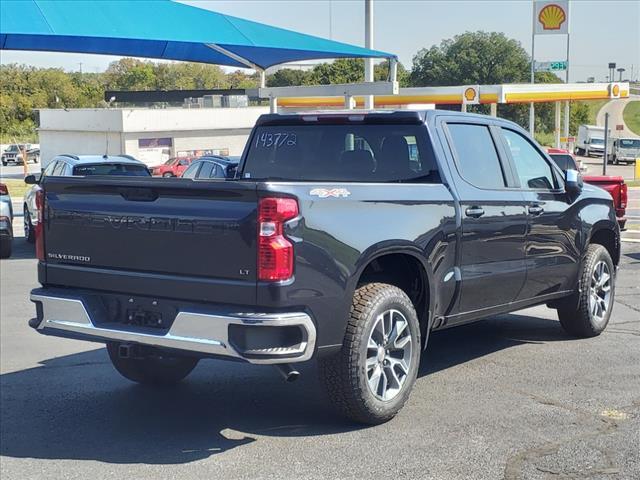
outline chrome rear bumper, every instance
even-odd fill
[[[105,343],[111,341],[139,344],[216,356],[236,358],[257,364],[272,364],[301,362],[310,359],[314,351],[316,339],[316,327],[308,314],[301,312],[265,313],[245,313],[222,311],[207,313],[191,311],[179,311],[167,333],[161,334],[152,331],[148,328],[114,323],[96,325],[81,298],[63,295],[44,293],[47,289],[35,289],[31,295],[31,301],[37,304],[38,318],[31,321],[30,325],[42,334],[81,339]],[[279,345],[265,346],[255,349],[243,349],[230,340],[229,330],[230,325],[250,327],[296,327],[300,329],[300,340],[296,344],[283,347]]]

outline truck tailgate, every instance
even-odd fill
[[[91,178],[48,177],[44,186],[46,200],[44,236],[47,283],[173,297],[221,301],[234,301],[227,296],[225,284],[241,295],[245,304],[249,301],[248,294],[255,291],[256,273],[256,219],[257,201],[256,184],[251,182],[193,181],[188,179],[124,178],[95,177]],[[92,272],[101,274],[94,277],[101,285],[92,285]]]

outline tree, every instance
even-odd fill
[[[443,41],[440,45],[421,50],[413,57],[413,67],[410,77],[410,85],[415,86],[443,86],[452,85],[518,83],[527,81],[530,64],[529,56],[518,41],[506,37],[503,33],[478,31],[480,32],[468,32]]]
[[[311,84],[312,80],[310,71],[288,68],[282,68],[267,77],[266,85],[270,87],[290,86],[307,85]]]

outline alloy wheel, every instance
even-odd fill
[[[367,381],[370,390],[378,400],[389,401],[399,394],[408,376],[411,365],[413,343],[408,320],[399,310],[389,309],[377,316],[368,340],[367,349],[366,367]]]

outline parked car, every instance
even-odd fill
[[[389,420],[402,408],[411,391],[430,332],[541,304],[557,309],[561,325],[571,336],[596,337],[607,327],[613,305],[620,250],[619,229],[612,200],[605,191],[581,182],[577,170],[562,172],[529,135],[516,124],[494,117],[434,110],[389,112],[262,115],[252,131],[235,179],[221,182],[167,181],[157,178],[127,178],[117,182],[107,178],[45,177],[40,196],[48,215],[36,238],[41,286],[30,293],[37,312],[29,324],[40,333],[105,343],[113,365],[125,378],[142,383],[175,383],[187,376],[204,356],[277,366],[287,381],[300,375],[294,366],[315,357],[330,399],[343,414],[356,421],[375,424]]]
[[[611,159],[614,164],[618,164],[621,162],[625,162],[626,164],[635,163],[638,158],[640,158],[640,138],[617,138],[613,140],[613,150]]]
[[[613,200],[615,208],[617,220],[621,230],[625,228],[626,222],[626,209],[628,198],[628,187],[623,177],[619,176],[583,175],[583,181],[589,184],[597,186],[607,191],[611,196]],[[555,149],[549,148],[548,152],[550,156],[559,167],[564,171],[571,169],[578,169],[577,164],[577,160],[569,151],[562,149]]]
[[[12,220],[13,220],[13,208],[11,198],[9,193],[8,188],[5,183],[0,183],[0,203],[6,203],[8,207],[10,215],[9,215]]]
[[[238,159],[231,159],[230,157],[214,156],[203,156],[189,166],[182,175],[182,178],[201,179],[223,179],[234,178],[238,164]]]
[[[52,159],[38,177],[31,175],[25,176],[25,183],[33,186],[26,190],[23,198],[24,226],[25,239],[32,244],[35,240],[35,228],[38,222],[37,192],[41,190],[40,185],[47,176],[72,176],[76,177],[99,176],[126,176],[147,177],[151,175],[145,164],[130,156],[116,156],[78,155],[63,154]]]
[[[27,160],[38,164],[40,156],[40,148],[32,148],[32,144],[12,144],[2,153],[1,158],[2,165],[6,166],[10,163],[21,165],[23,164],[23,153],[26,148],[27,151]]]
[[[197,157],[173,157],[168,160],[164,164],[151,168],[151,173],[153,176],[170,177],[180,177],[193,161],[197,159]]]
[[[10,258],[12,251],[13,236],[12,215],[6,202],[0,202],[0,258]]]

